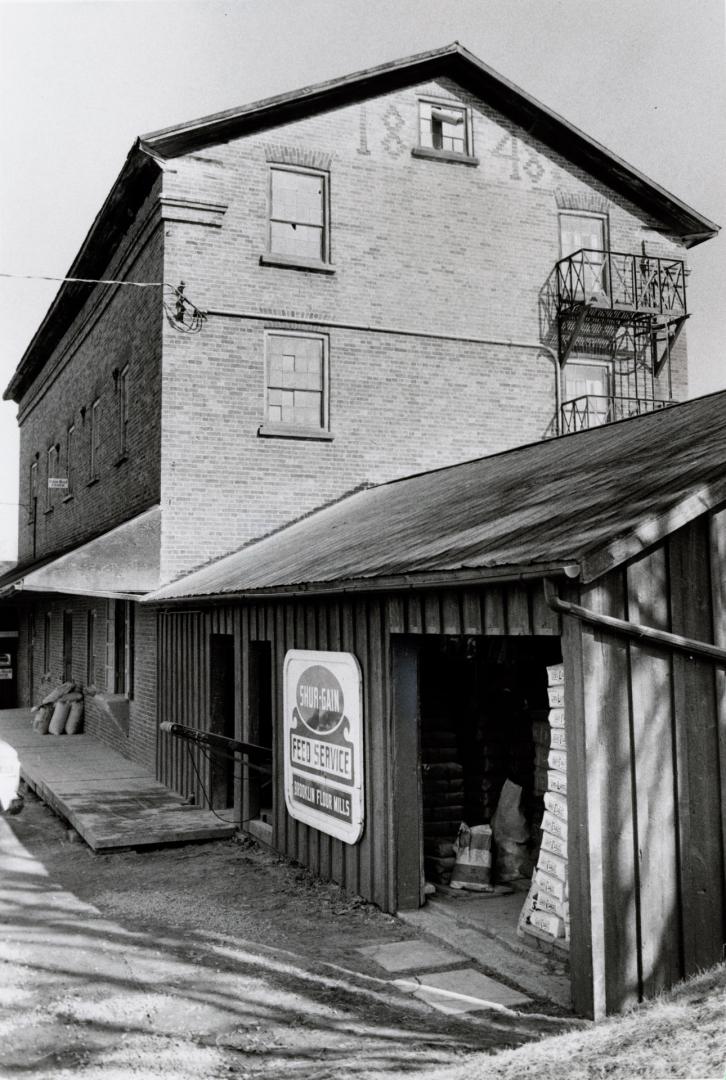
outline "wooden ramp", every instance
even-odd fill
[[[33,791],[76,829],[94,851],[102,852],[125,848],[136,848],[226,838],[235,833],[236,825],[222,821],[210,811],[188,806],[182,799],[156,780],[145,768],[129,760],[91,735],[56,736],[40,735],[32,730],[32,713],[27,709],[0,710],[0,755],[7,745],[17,752],[22,777]]]

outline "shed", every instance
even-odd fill
[[[724,879],[726,820],[726,393],[721,392],[655,413],[359,491],[150,595],[145,602],[160,605],[159,717],[213,730],[221,714],[233,715],[236,737],[272,745],[274,766],[271,792],[244,765],[230,784],[241,820],[272,846],[392,912],[422,903],[422,874],[427,845],[435,842],[425,788],[432,766],[458,740],[465,800],[467,762],[481,742],[489,704],[509,692],[506,730],[539,730],[548,705],[547,667],[564,675],[563,781],[573,1006],[596,1019],[652,994],[722,957],[726,911]],[[283,795],[288,741],[283,735],[285,664],[292,650],[352,654],[361,671],[364,791],[362,834],[351,843],[293,816]],[[212,783],[213,769],[160,733],[159,777],[181,792]],[[507,769],[529,751],[527,742],[509,740]],[[512,690],[527,682],[528,711],[512,709]]]

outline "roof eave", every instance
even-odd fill
[[[455,586],[466,587],[527,581],[546,577],[563,576],[572,579],[579,575],[580,567],[575,561],[564,562],[558,561],[515,566],[505,566],[482,569],[448,570],[352,578],[271,586],[213,593],[192,593],[176,596],[163,596],[163,589],[145,596],[142,602],[148,604],[217,603],[261,599],[288,599],[303,597],[362,593],[398,592],[442,588]]]
[[[574,125],[488,66],[455,41],[450,45],[418,54],[189,122],[151,132],[141,137],[140,144],[150,152],[166,157],[174,157],[208,145],[287,123],[303,115],[366,99],[374,88],[379,93],[439,74],[454,76],[464,85],[470,83],[495,108],[570,160],[602,178],[610,186],[659,220],[690,247],[716,235],[720,227],[593,139]]]
[[[104,201],[65,277],[100,277],[113,253],[113,243],[122,237],[136,213],[146,191],[160,170],[160,164],[141,147],[138,139],[131,149],[117,178]],[[41,323],[26,349],[3,395],[4,400],[19,401],[33,377],[38,373],[50,352],[87,300],[91,286],[66,282],[62,282]],[[102,235],[104,227],[110,230],[111,239]]]

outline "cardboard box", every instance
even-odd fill
[[[565,773],[550,769],[547,774],[547,789],[555,793],[562,795],[566,795],[567,791],[567,779]]]
[[[549,768],[560,772],[566,774],[567,770],[567,754],[565,750],[555,748],[551,748],[547,759]]]
[[[550,709],[548,713],[548,721],[551,727],[564,728],[565,724],[564,711],[564,707],[556,707]]]

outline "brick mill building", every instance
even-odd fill
[[[65,676],[85,686],[87,729],[151,769],[173,789],[234,812],[256,836],[390,910],[418,905],[428,822],[420,807],[427,724],[447,722],[462,755],[464,706],[506,673],[531,685],[524,723],[535,724],[547,702],[545,668],[564,661],[570,765],[570,860],[582,868],[572,892],[573,996],[579,1010],[597,1016],[654,991],[721,953],[723,910],[723,828],[709,833],[714,873],[688,881],[677,832],[688,816],[673,805],[673,775],[695,776],[679,706],[698,683],[708,723],[694,752],[722,769],[709,747],[724,710],[723,685],[713,673],[723,646],[723,395],[672,408],[687,397],[687,250],[716,233],[716,226],[455,45],[144,136],[134,146],[71,268],[63,285],[4,394],[17,402],[21,436],[19,565],[0,581],[19,609],[18,702],[27,705]],[[296,818],[284,784],[283,667],[291,648],[355,655],[362,678],[365,792],[355,839]],[[657,729],[674,741],[657,796],[671,807],[651,852],[660,869],[657,888],[638,861],[600,865],[604,823],[632,833],[634,816],[654,830],[654,811],[629,794],[617,812],[601,808],[605,762],[592,749],[604,724],[629,778],[642,766],[635,701],[660,678],[670,704],[657,705]],[[199,779],[161,719],[271,746],[274,781],[266,789],[240,764],[225,774],[197,759]],[[623,660],[619,628],[573,631],[574,606],[707,646],[701,674],[646,654]],[[677,615],[685,600],[663,567],[675,558],[701,582],[702,618]],[[611,676],[635,687],[617,721],[601,716],[596,680],[612,713]],[[468,687],[452,719],[423,671]],[[636,879],[640,898],[620,922],[607,923],[603,906]],[[688,828],[721,816],[717,777]],[[680,445],[666,483],[648,485],[663,459],[653,448]],[[672,898],[671,910],[649,913],[656,893]],[[665,945],[648,954],[650,921]],[[700,454],[679,443],[687,423]],[[699,935],[685,928],[699,903]],[[663,600],[645,613],[648,587]],[[604,635],[599,662],[591,633]]]

